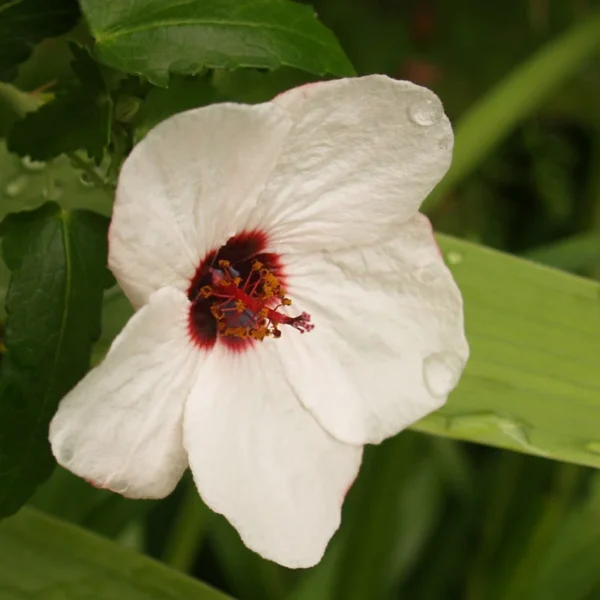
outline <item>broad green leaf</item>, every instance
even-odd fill
[[[0,373],[0,516],[12,513],[24,503],[39,483],[48,477],[54,465],[47,438],[48,426],[60,400],[86,372],[89,366],[92,345],[100,333],[100,315],[103,289],[112,281],[106,267],[108,219],[89,210],[64,211],[57,204],[49,202],[38,209],[9,215],[2,223],[4,261],[12,273],[6,301],[7,316],[3,340],[5,348]]]
[[[17,515],[0,523],[0,555],[2,559],[2,568],[0,572],[0,592],[3,599],[56,600],[227,600],[227,596],[201,583],[170,569],[159,563],[76,527],[62,522],[26,507]]]
[[[29,110],[35,110],[38,105],[38,101],[32,95],[21,91],[11,85],[0,82],[0,137],[5,137],[13,123],[24,115]]]
[[[461,382],[442,409],[416,424],[418,430],[501,447],[560,460],[600,467],[600,375],[599,362],[600,336],[600,284],[440,234],[438,240],[464,297],[467,335],[471,348],[471,356]]]
[[[102,489],[95,488],[85,481],[59,466],[47,481],[38,487],[37,491],[28,502],[28,506],[36,508],[43,512],[78,525],[107,537],[116,538],[132,523],[143,519],[156,504],[154,500],[132,500]]]
[[[7,151],[4,144],[0,142],[0,219],[10,212],[35,208],[49,199],[58,199],[64,208],[89,208],[108,216],[111,210],[112,198],[105,190],[92,186],[88,180],[83,178],[82,174],[71,167],[68,158],[64,156],[50,162],[34,162],[27,159],[22,159]],[[0,260],[0,298],[4,299],[10,275],[4,263]],[[5,311],[0,306],[0,315]]]
[[[343,76],[352,75],[354,71],[333,34],[317,20],[314,12],[310,7],[288,0],[174,0],[167,2],[160,0],[133,0],[124,4],[121,0],[81,0],[81,6],[96,40],[96,49],[99,59],[111,66],[129,73],[140,74],[159,86],[168,86],[169,73],[184,74],[197,74],[208,68],[226,68],[251,67],[272,69],[281,66],[290,66],[319,75],[330,74]]]
[[[8,149],[21,156],[28,156],[33,160],[44,161],[58,156],[63,153],[69,153],[83,148],[99,164],[109,143],[112,111],[112,101],[98,67],[87,50],[73,44],[71,48],[74,55],[72,67],[80,83],[58,93],[54,99],[40,107],[37,111],[28,113],[13,125],[8,138]]]
[[[515,127],[522,120],[533,113],[559,86],[565,82],[584,61],[594,55],[600,47],[600,13],[590,16],[570,28],[563,36],[547,45],[527,61],[520,64],[514,72],[501,81],[472,108],[465,115],[457,124],[454,157],[450,170],[426,201],[423,207],[426,212],[434,210],[444,193],[458,184],[481,164],[498,143],[502,141]]]
[[[575,271],[600,266],[600,233],[596,231],[592,232],[580,234],[559,241],[555,243],[533,249],[526,253],[525,257],[531,260],[566,270]]]
[[[172,77],[168,89],[153,87],[150,91],[135,118],[135,135],[136,141],[140,140],[156,125],[170,116],[186,110],[220,101],[218,93],[208,78],[194,77],[187,77]]]
[[[9,77],[15,73],[14,67],[28,59],[35,45],[45,38],[57,36],[67,32],[76,24],[79,18],[79,8],[76,0],[0,0],[0,80]]]

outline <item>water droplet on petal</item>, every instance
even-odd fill
[[[44,170],[46,167],[46,163],[42,161],[34,161],[28,157],[24,157],[21,161],[23,167],[28,170],[36,172]]]
[[[73,460],[75,453],[73,445],[67,441],[62,443],[62,445],[54,450],[57,454],[57,459],[59,463],[63,465],[67,465]]]
[[[438,99],[428,98],[412,105],[408,109],[408,116],[412,122],[420,126],[432,126],[439,122],[443,115],[443,107]]]
[[[463,255],[458,252],[454,251],[449,251],[446,255],[446,259],[449,265],[455,265],[460,264],[463,260]]]
[[[464,367],[465,361],[459,356],[452,352],[440,352],[431,354],[424,359],[423,364],[423,378],[425,385],[430,393],[435,397],[444,397],[452,391],[457,384]]]
[[[439,278],[442,273],[441,264],[433,262],[435,263],[429,263],[418,268],[415,272],[415,276],[421,283],[426,284],[430,284],[434,282]]]
[[[124,494],[128,491],[129,486],[126,481],[122,480],[112,480],[106,483],[103,487],[112,491],[119,494]]]
[[[13,198],[17,196],[24,191],[28,183],[29,179],[26,175],[21,175],[9,182],[5,187],[4,192],[8,197]]]

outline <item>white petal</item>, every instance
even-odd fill
[[[182,445],[182,418],[184,404],[202,358],[188,339],[188,301],[184,294],[172,288],[164,288],[154,293],[147,304],[134,315],[114,343],[104,361],[87,375],[62,401],[50,427],[50,440],[53,452],[59,464],[96,485],[133,498],[161,498],[172,491],[187,466],[187,458]]]
[[[285,111],[270,103],[256,106],[220,104],[180,113],[159,124],[136,146],[125,162],[120,175],[109,238],[110,242],[109,264],[127,295],[135,306],[144,304],[151,292],[164,286],[171,286],[185,292],[200,261],[209,251],[222,245],[230,235],[244,228],[247,212],[251,210],[278,155],[281,142],[292,125]]]
[[[465,338],[461,295],[438,250],[428,219],[419,213],[405,224],[393,241],[363,249],[309,256],[285,257],[289,283],[288,294],[296,310],[310,312],[315,329],[300,336],[296,331],[284,331],[278,344],[287,376],[300,400],[332,435],[346,443],[377,443],[405,428],[442,405],[458,381],[468,357],[468,346]]]
[[[280,246],[300,248],[305,251],[317,251],[325,247],[330,250],[374,243],[413,215],[427,195],[442,177],[450,165],[453,141],[452,129],[434,92],[405,81],[396,81],[380,74],[365,77],[311,84],[289,91],[273,101],[288,111],[296,123],[282,148],[282,155],[268,181],[253,218],[256,225],[269,224],[269,233]]]
[[[339,526],[342,501],[359,468],[362,452],[360,447],[342,444],[331,437],[298,402],[285,377],[277,356],[277,343],[271,340],[243,353],[234,355],[217,346],[213,352],[188,400],[184,421],[184,438],[191,469],[200,494],[210,508],[226,517],[238,531],[246,545],[264,557],[291,568],[312,566],[320,560],[329,540]]]

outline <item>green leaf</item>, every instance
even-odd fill
[[[34,112],[27,113],[24,118],[14,124],[9,134],[8,141],[9,150],[21,156],[28,156],[34,160],[41,161],[56,157],[63,153],[73,152],[80,149],[85,149],[90,157],[99,165],[110,140],[110,134],[112,111],[112,101],[99,69],[87,50],[72,44],[71,48],[75,58],[71,65],[79,81],[77,85],[71,86]]]
[[[162,557],[164,563],[183,572],[188,572],[193,566],[200,547],[208,529],[212,514],[200,498],[193,482],[188,477],[184,483],[184,495],[173,525],[164,546]]]
[[[124,4],[121,0],[81,0],[81,6],[96,40],[96,49],[99,59],[109,65],[126,72],[142,75],[157,85],[168,86],[169,73],[196,74],[207,68],[226,68],[251,67],[272,69],[281,66],[290,66],[319,75],[329,74],[346,76],[354,74],[354,70],[332,33],[318,21],[310,7],[287,0],[174,0],[167,2],[160,0],[133,0]]]
[[[0,588],[3,599],[22,598],[33,600],[226,600],[227,596],[164,566],[159,563],[76,527],[57,520],[30,509],[25,508],[17,515],[0,523],[0,555],[2,559],[2,569],[0,573]]]
[[[233,527],[222,515],[213,515],[210,519],[210,535],[213,550],[222,571],[226,574],[234,593],[239,596],[251,600],[279,600],[286,597],[288,589],[287,572],[281,567],[275,563],[262,558],[246,547]]]
[[[537,556],[539,560],[531,575],[535,580],[534,593],[526,596],[538,600],[561,600],[565,598],[572,600],[584,600],[598,597],[600,590],[600,555],[598,551],[600,544],[600,474],[596,473],[591,477],[592,484],[590,492],[585,501],[570,507],[568,514],[564,515],[559,524],[557,530],[553,531],[547,544]]]
[[[299,582],[291,593],[286,596],[285,600],[332,600],[335,598],[336,582],[340,572],[341,561],[347,537],[344,536],[344,528],[336,534],[336,535],[329,544],[325,554],[320,562],[302,575]]]
[[[168,89],[153,87],[150,91],[135,118],[135,136],[136,142],[140,140],[156,125],[167,118],[177,113],[197,107],[204,106],[221,100],[217,91],[212,85],[211,81],[206,78],[192,77],[172,77]]]
[[[7,317],[3,341],[6,351],[3,357],[0,375],[0,516],[12,513],[24,503],[39,483],[48,477],[54,465],[47,438],[48,427],[59,401],[88,370],[93,341],[99,337],[102,291],[112,281],[106,265],[108,218],[85,210],[64,211],[56,203],[48,203],[35,210],[9,215],[2,223],[4,261],[12,273],[6,304]]]
[[[28,94],[19,90],[11,85],[0,82],[0,137],[5,137],[15,121],[20,118],[22,118],[27,111],[36,109],[38,105],[38,101],[32,94]]]
[[[112,198],[105,190],[94,186],[70,165],[68,157],[62,156],[48,163],[40,163],[20,158],[6,150],[5,144],[0,142],[0,219],[10,212],[36,208],[47,199],[59,199],[63,208],[90,208],[107,216],[111,214]],[[0,297],[4,298],[7,290],[10,273],[4,263],[0,260]],[[4,308],[0,305],[0,319],[3,319]]]
[[[475,170],[497,145],[524,119],[536,111],[558,87],[571,77],[579,66],[596,53],[600,45],[600,13],[591,15],[572,27],[563,35],[543,48],[532,57],[518,66],[509,76],[503,79],[462,117],[456,128],[456,139],[453,162],[450,170],[423,205],[424,211],[431,211],[435,209],[444,193],[453,188]]]
[[[530,250],[524,256],[531,260],[566,270],[575,271],[592,267],[596,267],[600,265],[600,233],[596,231],[593,232],[578,234],[560,241]]]
[[[464,297],[467,335],[471,348],[471,355],[461,382],[444,407],[415,425],[418,430],[506,448],[527,453],[591,466],[600,467],[600,370],[598,366],[600,343],[600,284],[447,236],[437,235],[438,240]]]
[[[8,78],[15,73],[14,67],[28,59],[32,52],[35,45],[45,38],[57,36],[67,32],[74,27],[79,18],[79,8],[76,0],[0,0],[0,79]]]
[[[340,577],[335,598],[342,600],[362,600],[366,598],[388,598],[398,574],[394,568],[399,549],[398,543],[402,517],[399,507],[404,486],[408,485],[413,468],[418,465],[424,443],[423,437],[410,432],[405,432],[365,454],[364,472],[359,480],[362,492],[354,521],[347,540],[339,571]]]

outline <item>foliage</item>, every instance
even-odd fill
[[[600,82],[598,66],[599,3],[552,0],[501,3],[441,2],[396,3],[385,0],[318,0],[313,7],[293,0],[131,0],[0,0],[0,77],[14,85],[0,83],[0,169],[2,256],[0,290],[5,298],[0,365],[0,517],[14,512],[29,500],[30,507],[0,523],[0,595],[36,598],[223,598],[222,594],[174,572],[183,570],[242,600],[464,599],[469,600],[592,600],[600,596],[600,478],[591,467],[600,467],[600,382],[597,365],[600,330]],[[472,357],[462,382],[445,407],[408,432],[367,451],[364,468],[348,499],[341,529],[320,565],[304,573],[291,573],[250,553],[224,519],[207,511],[187,478],[173,495],[161,502],[133,502],[93,488],[61,469],[54,469],[46,437],[48,424],[59,400],[104,353],[133,310],[113,283],[106,266],[106,234],[116,179],[123,159],[154,125],[175,112],[220,101],[261,102],[286,89],[325,76],[351,75],[383,71],[436,89],[457,127],[454,168],[424,205],[435,226],[442,251],[463,292]],[[119,547],[128,544],[161,560],[171,569]],[[101,540],[83,528],[115,541]]]
[[[0,515],[12,514],[31,495],[37,483],[48,477],[54,465],[47,439],[48,427],[59,401],[88,370],[92,345],[100,333],[100,314],[103,288],[112,283],[106,265],[108,219],[89,210],[64,211],[56,203],[50,202],[33,211],[10,214],[3,222],[0,231],[3,236],[2,253],[5,262],[12,273],[6,300],[6,319],[3,342],[5,349],[0,376],[0,448]]]

